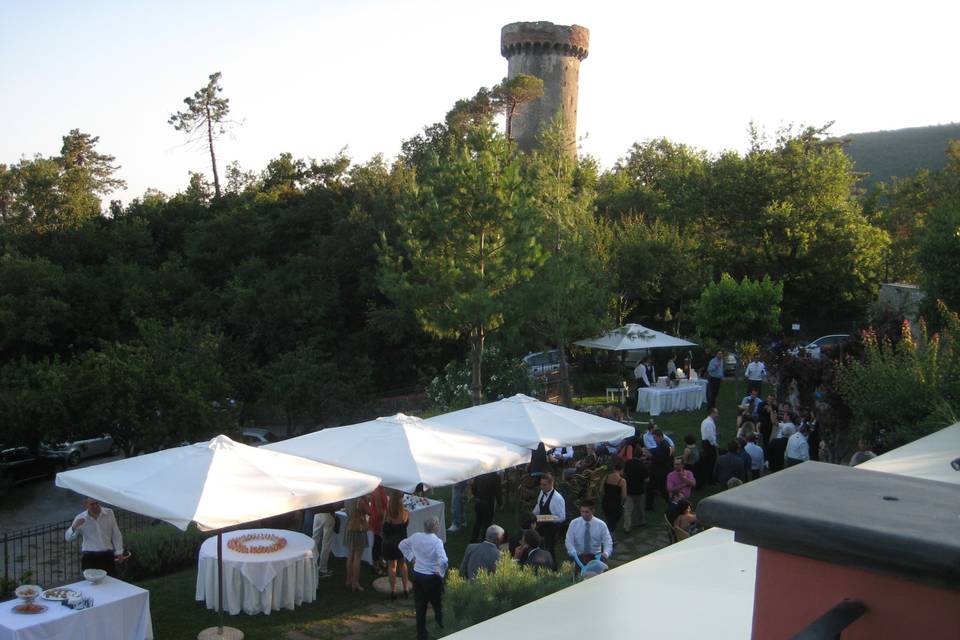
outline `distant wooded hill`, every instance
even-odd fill
[[[879,181],[889,182],[892,176],[904,177],[914,175],[920,167],[936,171],[944,166],[947,143],[950,139],[960,139],[960,123],[851,134],[842,137],[850,141],[846,148],[848,155],[855,161],[855,170],[868,174],[861,184],[866,188]]]

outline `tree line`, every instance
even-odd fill
[[[753,130],[748,152],[712,154],[664,139],[639,142],[610,170],[601,170],[594,158],[569,154],[573,142],[557,121],[543,130],[538,151],[522,153],[496,124],[538,93],[536,81],[504,82],[456,104],[445,119],[405,142],[396,160],[298,159],[284,152],[255,172],[230,163],[220,179],[213,147],[219,123],[202,101],[218,101],[221,117],[230,112],[216,73],[170,120],[178,129],[203,135],[210,147],[214,185],[197,171],[175,196],[150,190],[125,206],[102,200],[121,185],[116,159],[98,149],[99,138],[75,129],[65,135],[60,156],[27,158],[0,168],[0,420],[10,443],[112,431],[129,454],[202,438],[246,422],[277,418],[292,426],[362,417],[370,397],[421,388],[452,360],[470,358],[473,401],[481,401],[485,350],[492,341],[501,353],[519,355],[538,348],[560,348],[562,376],[567,376],[567,352],[575,340],[632,320],[684,335],[702,334],[722,343],[741,339],[701,302],[744,285],[742,300],[779,298],[780,322],[832,329],[864,319],[879,282],[893,273],[911,274],[952,305],[958,301],[942,262],[956,257],[957,236],[944,232],[958,215],[957,164],[865,195],[840,142],[830,139],[826,127],[780,131],[772,140]],[[735,325],[776,334],[768,309],[747,320]],[[924,210],[920,220],[905,222],[913,203]]]

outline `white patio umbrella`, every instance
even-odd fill
[[[638,349],[691,347],[697,346],[695,343],[648,328],[638,324],[631,323],[610,331],[599,337],[577,341],[575,344],[586,347],[614,351],[622,351]]]
[[[430,418],[425,422],[434,426],[468,431],[511,443],[529,449],[535,449],[541,441],[548,448],[562,446],[575,446],[617,440],[634,434],[634,427],[616,421],[541,401],[521,394],[511,397]]]
[[[274,451],[284,452],[362,472],[376,472],[385,486],[412,493],[420,482],[429,487],[446,486],[486,473],[528,463],[531,451],[476,433],[439,428],[419,418],[398,414],[352,425],[332,428],[265,446]]]
[[[960,460],[960,423],[956,423],[951,426],[902,446],[858,465],[857,468],[892,473],[941,482],[960,484],[960,474],[952,465],[953,461]]]
[[[380,483],[379,477],[319,463],[299,457],[244,445],[221,435],[207,442],[163,450],[158,452],[57,474],[56,485],[128,510],[166,521],[185,531],[192,520],[202,530],[217,530],[218,542],[219,612],[220,616],[219,637],[224,635],[222,612],[222,528],[314,506],[331,503],[369,493]]]

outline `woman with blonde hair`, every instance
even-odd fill
[[[357,498],[345,501],[345,508],[347,515],[347,521],[344,541],[348,552],[346,566],[346,586],[352,591],[357,592],[365,590],[359,585],[359,578],[362,554],[368,545],[368,516],[370,509],[369,496],[362,496]]]
[[[388,505],[382,528],[383,544],[383,557],[386,562],[391,595],[391,600],[396,599],[396,590],[395,586],[398,563],[401,571],[403,597],[408,597],[408,569],[402,553],[399,549],[399,543],[407,537],[407,527],[409,520],[409,514],[403,502],[403,493],[395,489],[391,489],[388,494]]]

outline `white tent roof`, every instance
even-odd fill
[[[756,547],[735,542],[732,530],[713,528],[598,576],[449,636],[458,640],[486,640],[490,638],[513,638],[563,640],[580,640],[591,637],[621,638],[636,635],[637,610],[623,604],[628,600],[639,604],[643,612],[688,612],[679,623],[675,615],[642,615],[642,635],[682,639],[741,640],[751,638],[757,551]],[[932,480],[960,483],[960,473],[952,469],[949,462],[960,455],[960,427],[959,423],[862,464],[857,467]]]
[[[923,479],[960,484],[960,473],[951,467],[951,461],[960,457],[960,422],[951,426],[895,449],[857,466],[859,468],[903,475]]]
[[[358,424],[328,429],[269,445],[263,448],[288,453],[363,472],[374,473],[381,477],[384,486],[412,492],[420,482],[430,487],[445,486],[483,474],[527,463],[530,457],[529,450],[474,433],[441,428],[415,417],[399,414]]]
[[[756,571],[756,548],[733,541],[733,531],[715,528],[637,560],[449,636],[458,640],[488,640],[492,638],[511,638],[565,640],[642,637],[725,640],[750,639]]]
[[[347,499],[370,492],[380,483],[378,477],[322,464],[303,458],[244,445],[221,435],[209,441],[56,474],[56,485],[128,510],[164,520],[185,531],[192,520],[202,529],[210,530],[244,523],[300,509]]]
[[[647,328],[641,325],[631,323],[611,331],[599,337],[577,341],[575,344],[590,348],[616,351],[672,347],[676,348],[697,346],[695,343]]]
[[[541,441],[548,447],[585,445],[620,439],[634,434],[636,430],[632,426],[587,413],[540,401],[522,394],[430,418],[426,422],[431,425],[464,430],[490,437],[534,450]]]

